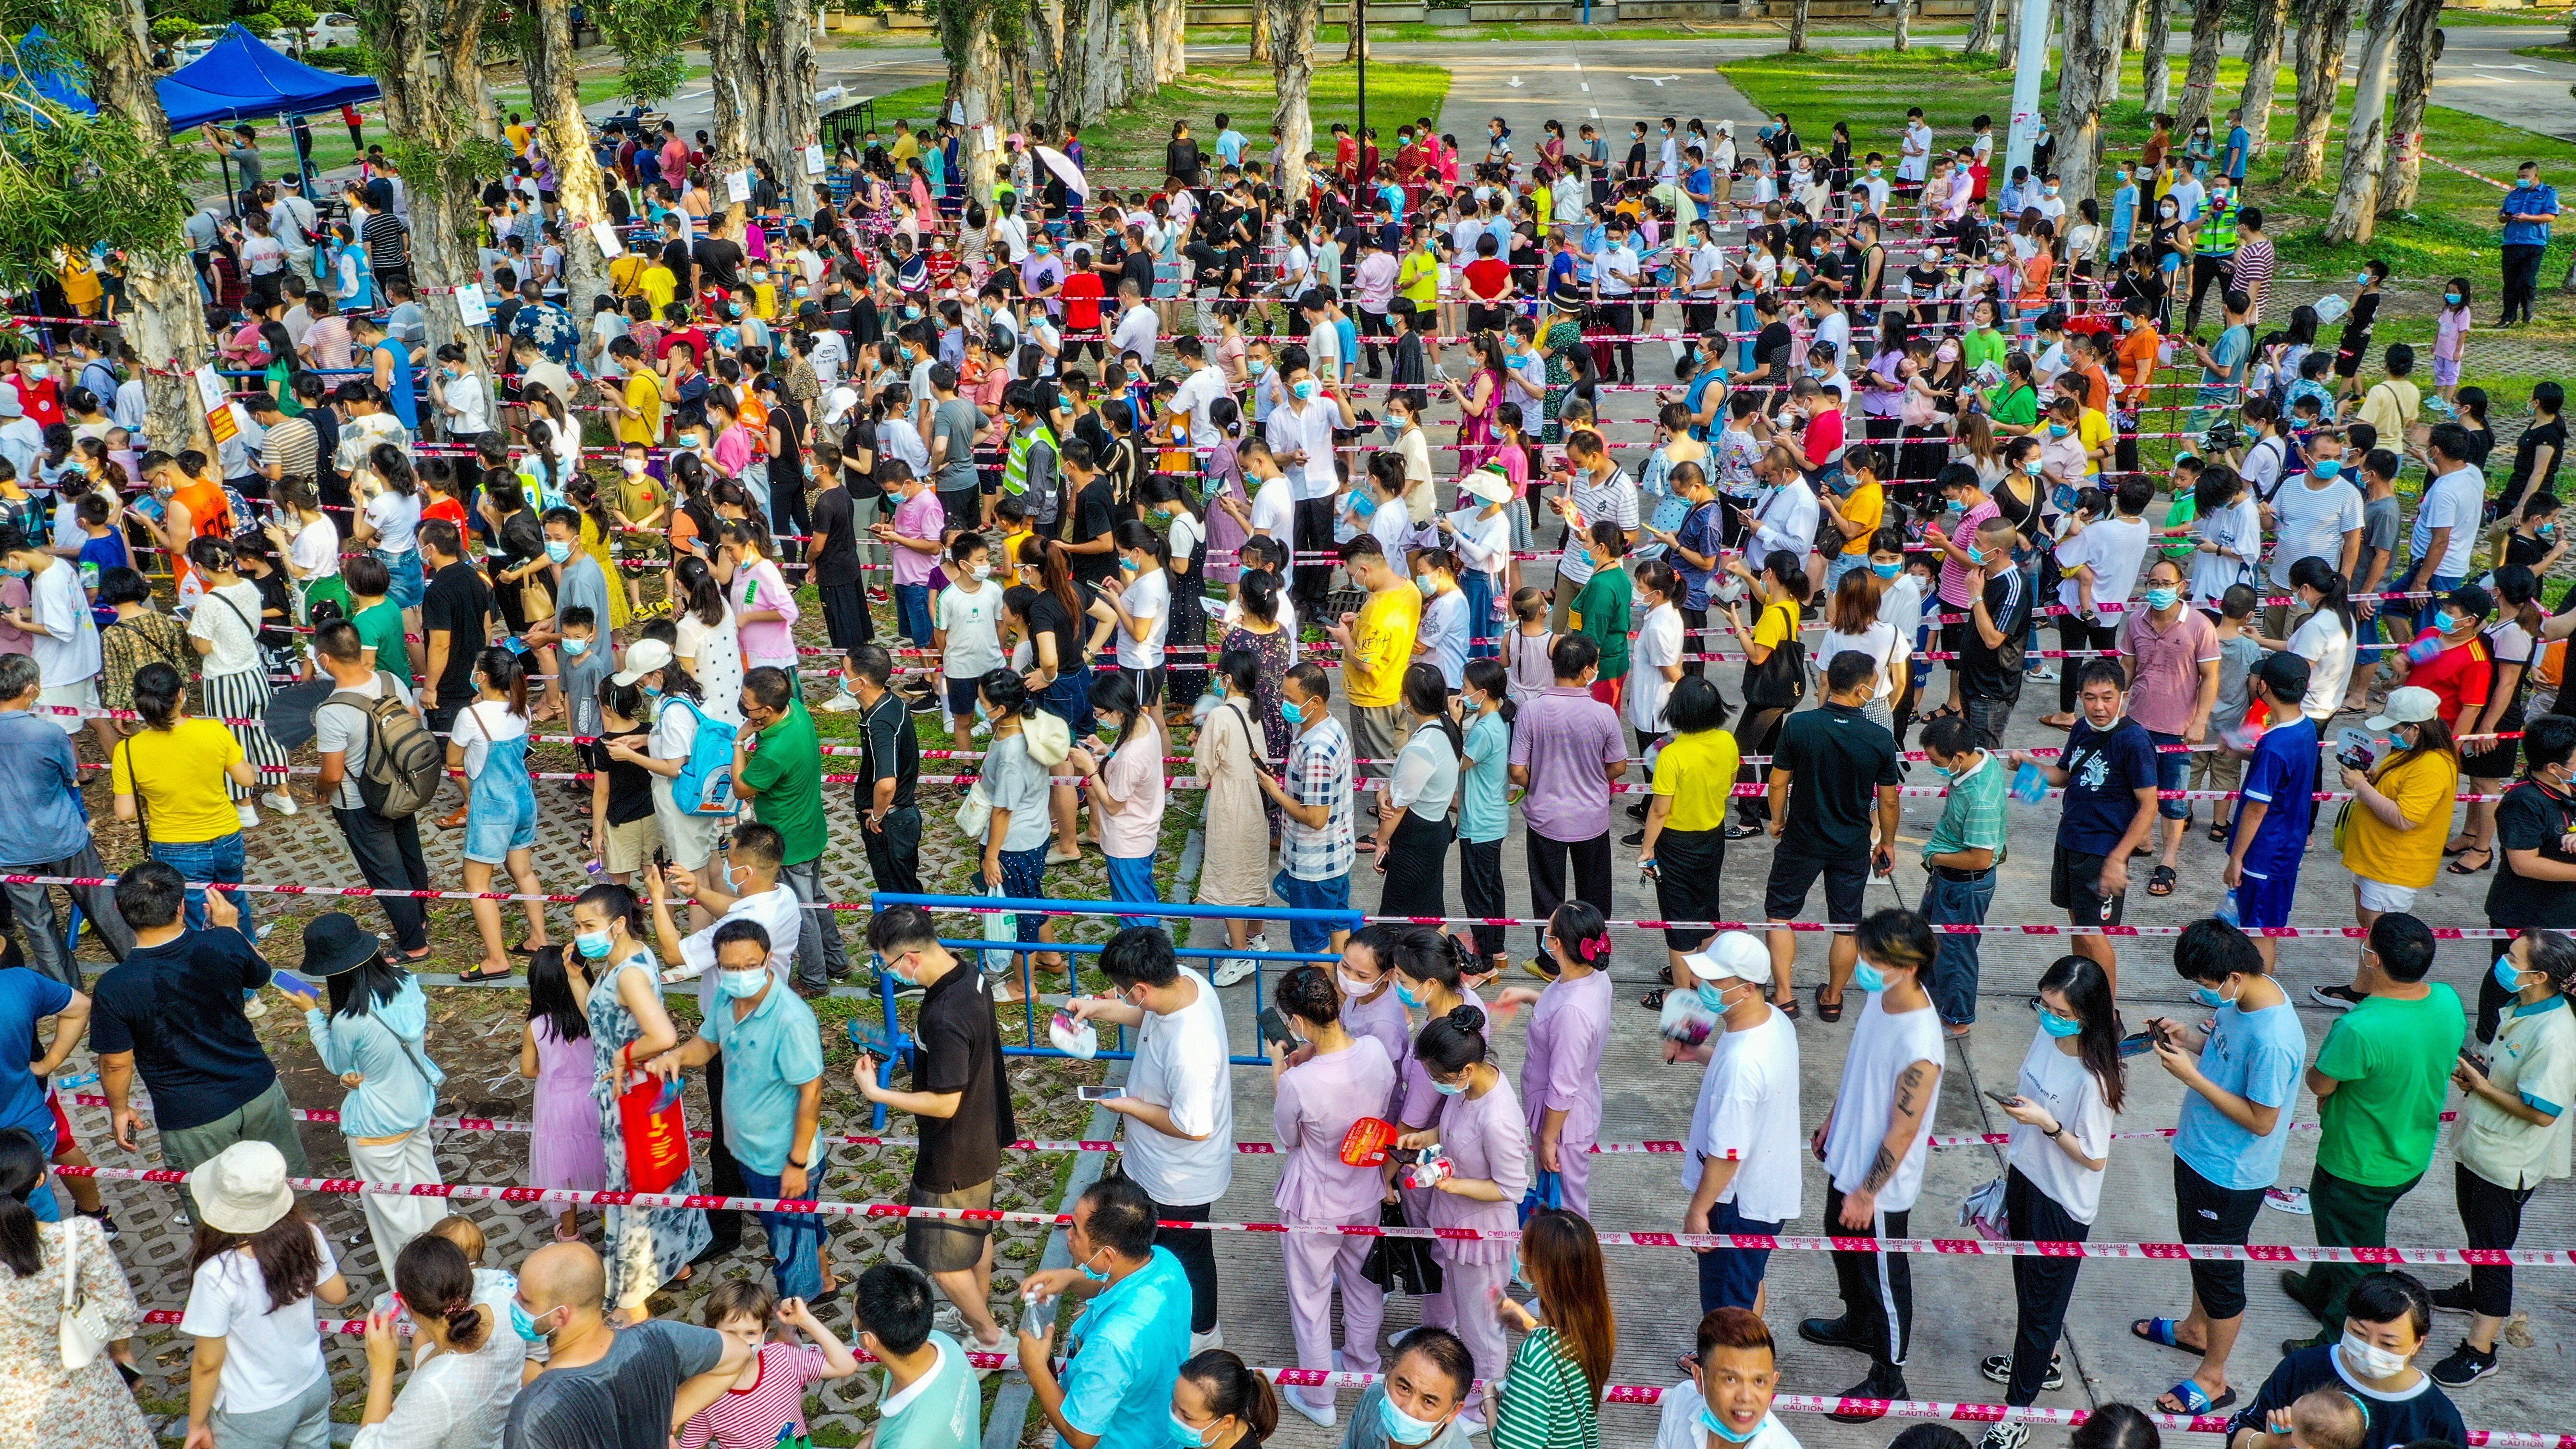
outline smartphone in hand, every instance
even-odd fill
[[[1096,1102],[1116,1099],[1124,1095],[1124,1089],[1118,1086],[1104,1085],[1079,1085],[1077,1089],[1077,1100]]]

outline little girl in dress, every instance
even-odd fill
[[[590,1097],[593,1057],[586,1011],[589,978],[577,963],[569,963],[561,946],[538,947],[528,966],[528,1019],[523,1035],[519,1074],[536,1082],[527,1182],[534,1188],[598,1191],[606,1187],[604,1148],[600,1138],[598,1109]],[[579,1208],[565,1207],[555,1230],[556,1241],[579,1241]]]

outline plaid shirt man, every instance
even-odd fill
[[[1328,807],[1328,820],[1321,828],[1308,828],[1290,817],[1282,828],[1282,863],[1289,875],[1299,880],[1321,881],[1349,875],[1353,865],[1355,840],[1352,803],[1353,759],[1347,734],[1341,722],[1330,718],[1296,736],[1287,758],[1285,789],[1299,805]]]

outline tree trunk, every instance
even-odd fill
[[[1187,11],[1186,0],[1151,0],[1151,19],[1149,31],[1153,41],[1153,86],[1158,88],[1182,77],[1187,71],[1185,54]]]
[[[1898,0],[1891,39],[1892,49],[1902,53],[1910,48],[1910,23],[1914,0]]]
[[[1310,181],[1305,159],[1315,139],[1308,100],[1313,76],[1312,55],[1319,0],[1258,0],[1272,9],[1270,58],[1276,98],[1272,124],[1279,137],[1273,165],[1283,204],[1292,207],[1304,199]]]
[[[477,247],[483,229],[476,162],[460,149],[478,134],[476,117],[486,88],[473,58],[479,54],[486,7],[467,4],[440,5],[434,0],[366,0],[351,7],[367,44],[377,53],[387,130],[420,151],[422,163],[405,169],[412,214],[409,238],[417,300],[423,311],[429,351],[446,342],[461,342],[472,385],[489,386],[489,348],[471,339],[454,295],[457,289],[478,282]]]
[[[744,205],[729,199],[729,176],[749,168],[752,151],[752,131],[761,109],[761,89],[745,9],[740,0],[716,0],[707,7],[706,39],[714,116],[709,161],[716,198],[723,202],[722,214],[733,235],[739,236]]]
[[[1135,79],[1130,72],[1130,33],[1142,17],[1133,1],[1121,7],[1112,0],[1090,0],[1086,32],[1093,55],[1089,62],[1090,92],[1085,108],[1098,117],[1127,104],[1135,92]],[[1074,44],[1074,33],[1068,29],[1065,43]]]
[[[2126,0],[2068,0],[2057,8],[2064,24],[2057,112],[2052,126],[2058,142],[2054,170],[2063,178],[2065,194],[2082,197],[2095,195],[2095,179],[2104,144],[2100,122],[2108,91],[2108,79],[2119,71],[2127,8]]]
[[[1351,0],[1346,23],[1348,33],[1343,63],[1353,63],[1360,58],[1366,46],[1365,28],[1361,21],[1361,0]]]
[[[1098,113],[1089,108],[1095,85],[1092,75],[1092,48],[1087,42],[1094,0],[1062,0],[1055,24],[1040,26],[1052,39],[1047,88],[1048,102],[1046,113],[1049,126],[1060,134],[1063,128],[1085,125]]]
[[[563,229],[568,307],[578,320],[590,317],[593,299],[607,289],[606,258],[589,227],[607,217],[604,176],[589,145],[589,128],[580,103],[569,6],[540,4],[534,9],[534,39],[526,54],[532,112],[539,124],[543,147],[555,167],[557,197],[567,221]]]
[[[999,142],[990,135],[999,122],[1000,50],[985,13],[962,7],[943,7],[942,46],[949,58],[950,73],[942,113],[961,116],[961,150],[969,198],[989,205],[993,195]]]
[[[1977,0],[1970,31],[1964,46],[1964,53],[1972,56],[1983,53],[1995,43],[1999,22],[2000,0]]]
[[[2174,0],[2147,0],[2143,40],[2140,51],[2142,63],[2142,106],[2150,115],[2166,112],[2171,104],[2168,49]]]
[[[1807,29],[1809,14],[1809,0],[1794,0],[1787,48],[1790,53],[1804,53],[1807,49]]]
[[[776,0],[769,44],[770,92],[765,110],[778,143],[767,154],[773,165],[778,166],[788,213],[794,217],[810,216],[816,205],[817,178],[807,176],[802,148],[819,141],[819,109],[814,100],[818,70],[815,51],[814,0]]]
[[[2389,128],[2388,149],[2380,191],[2380,215],[2398,216],[2413,208],[2421,178],[2421,136],[2433,73],[2433,43],[2441,20],[2441,0],[2409,0],[2400,30],[2394,69],[2395,105]]]
[[[1247,63],[1255,65],[1266,64],[1269,59],[1269,39],[1271,28],[1270,6],[1258,0],[1251,7],[1252,14],[1249,32]]]
[[[2340,73],[2347,46],[2354,0],[2314,0],[2303,16],[2299,40],[2299,60],[2296,126],[2283,158],[2282,183],[2297,189],[2313,185],[2322,179],[2326,139],[2336,112]]]
[[[2286,29],[2288,0],[2255,0],[2254,21],[2245,49],[2247,74],[2234,119],[2250,133],[2249,159],[2258,160],[2267,155],[2271,112]]]
[[[2214,110],[2214,91],[2224,46],[2225,14],[2228,0],[2195,0],[2190,20],[2191,48],[2181,97],[2173,109],[2178,133],[2187,136],[2198,122],[2211,116]]]
[[[2002,32],[1997,58],[1997,69],[2009,71],[2017,68],[2018,40],[2023,11],[2023,0],[1999,0],[2003,7]]]
[[[2353,110],[2346,127],[2340,175],[2334,207],[2324,235],[2329,243],[2367,243],[2374,231],[2388,142],[2386,115],[2391,61],[2407,9],[2407,0],[2371,0],[2364,51],[2359,61]]]

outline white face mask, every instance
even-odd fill
[[[2363,1379],[2384,1380],[2393,1377],[2405,1367],[2408,1361],[2406,1356],[2370,1343],[2348,1328],[2340,1342],[2340,1350],[2345,1364]]]

